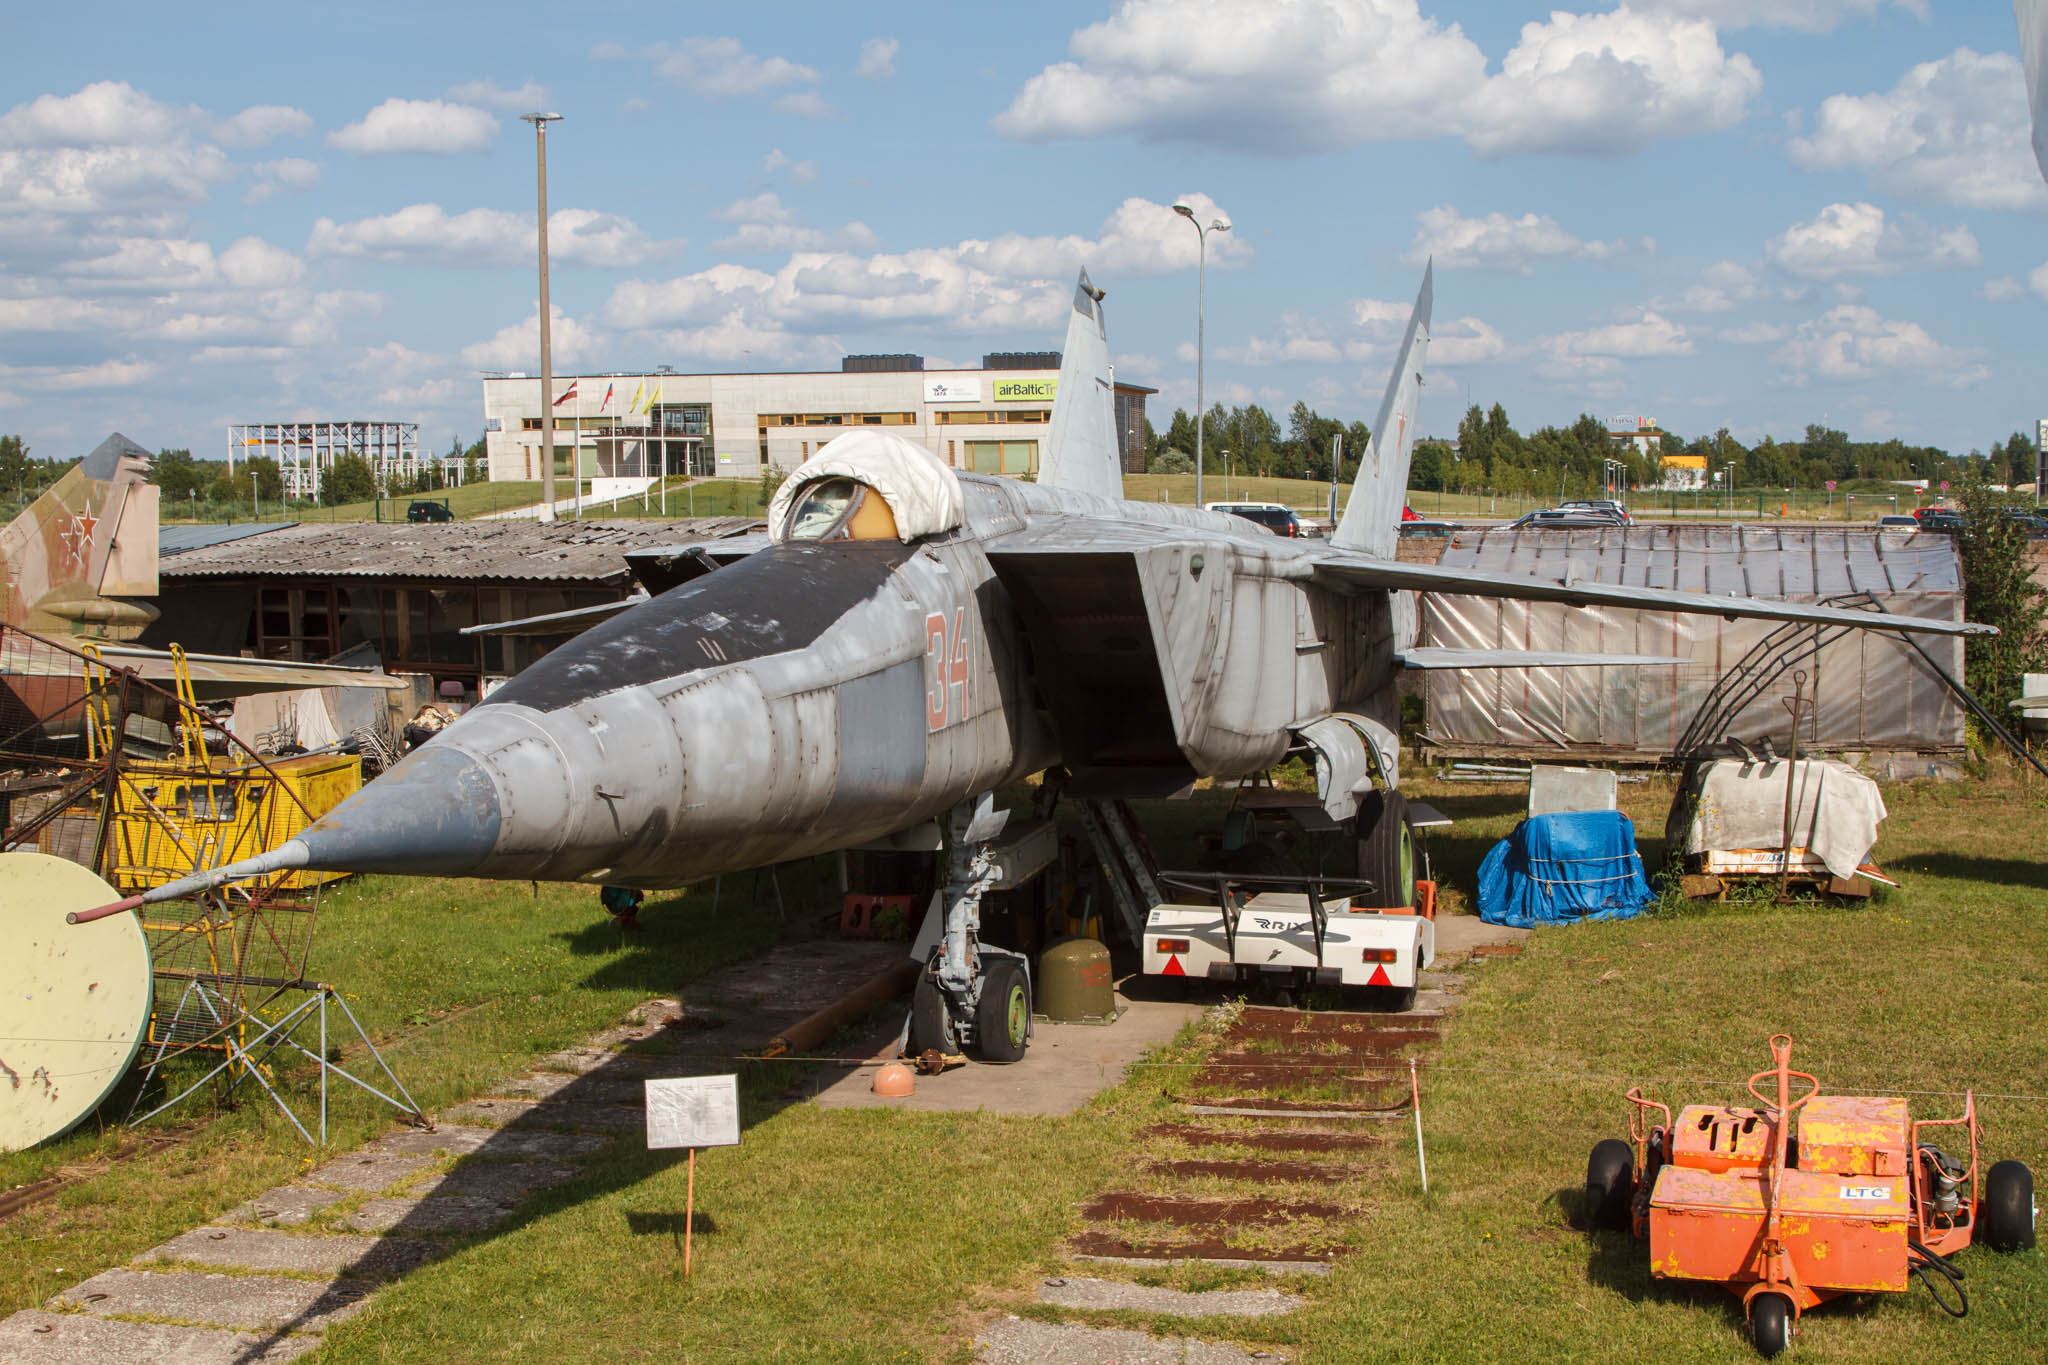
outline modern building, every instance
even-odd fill
[[[1057,389],[1059,352],[987,354],[980,368],[929,370],[919,355],[847,356],[840,371],[745,374],[683,374],[667,371],[554,377],[555,472],[582,478],[642,478],[666,473],[751,478],[768,469],[792,471],[824,443],[851,426],[881,426],[923,444],[955,469],[1026,477],[1037,474]],[[493,481],[541,478],[542,397],[536,376],[514,374],[483,379],[486,448]],[[1118,382],[1115,386],[1115,418],[1128,471],[1143,469],[1146,397],[1157,390]]]

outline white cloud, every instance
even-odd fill
[[[1506,341],[1496,329],[1478,318],[1468,316],[1432,325],[1428,361],[1431,366],[1455,366],[1480,363],[1501,357],[1509,350]]]
[[[722,318],[738,308],[761,303],[775,283],[775,276],[736,265],[722,264],[689,276],[657,282],[629,281],[616,286],[604,307],[603,318],[608,326],[634,330],[702,323]]]
[[[289,157],[248,166],[254,181],[244,197],[246,202],[255,203],[266,201],[282,190],[303,191],[318,183],[321,177],[319,164],[303,158]]]
[[[460,352],[463,362],[474,369],[537,372],[539,357],[539,311],[537,305],[522,322],[509,325],[486,339],[466,347]],[[550,310],[550,343],[553,362],[564,371],[596,364],[603,343],[597,332],[551,305]]]
[[[1740,120],[1762,80],[1748,58],[1724,53],[1711,23],[1636,13],[1626,6],[1591,17],[1554,12],[1548,22],[1525,25],[1497,75],[1488,75],[1486,56],[1457,27],[1421,17],[1416,0],[1269,0],[1253,7],[1230,0],[1126,0],[1111,18],[1071,35],[1070,58],[1031,77],[993,124],[999,134],[1028,141],[1131,133],[1146,141],[1189,141],[1257,152],[1308,153],[1381,140],[1459,135],[1485,156],[1539,151],[1621,155],[1659,138],[1716,130]]]
[[[868,80],[882,80],[895,76],[895,61],[900,48],[899,39],[876,37],[864,41],[860,50],[857,69],[857,74]]]
[[[1734,328],[1724,329],[1716,333],[1717,339],[1736,344],[1762,344],[1773,343],[1783,340],[1786,331],[1782,327],[1759,321]]]
[[[1504,355],[1509,348],[1499,331],[1475,316],[1432,321],[1428,359],[1429,367],[1466,365],[1494,359]],[[1363,335],[1363,343],[1347,348],[1347,355],[1355,359],[1373,358],[1389,362],[1412,312],[1412,301],[1384,300],[1362,298],[1351,301],[1351,319]]]
[[[2027,287],[2037,296],[2048,302],[2048,262],[2030,272],[2027,278]]]
[[[814,91],[798,91],[781,96],[774,101],[772,107],[775,113],[816,122],[837,121],[845,119],[845,115],[828,101]]]
[[[1687,287],[1676,300],[1655,300],[1652,306],[1675,311],[1714,312],[1732,311],[1742,304],[1770,297],[1772,293],[1764,284],[1758,271],[1736,261],[1722,260],[1706,268],[1699,281]]]
[[[817,180],[818,166],[815,160],[793,160],[779,148],[771,150],[763,159],[760,169],[764,175],[772,175],[781,170],[790,185],[798,187],[806,186]]]
[[[1554,379],[1574,379],[1616,372],[1623,360],[1693,354],[1694,344],[1685,328],[1647,307],[1633,320],[1539,338],[1531,347],[1538,373]]]
[[[1845,303],[1798,327],[1772,358],[1799,385],[1814,379],[1852,381],[1888,377],[1941,382],[1961,389],[1987,380],[1991,373],[1972,353],[1942,345],[1917,323],[1886,319],[1870,306]]]
[[[656,75],[706,98],[725,98],[758,95],[795,86],[817,84],[823,77],[816,69],[778,57],[762,58],[746,51],[738,39],[728,37],[691,37],[676,43],[629,50],[616,43],[599,44],[591,54],[601,59],[652,58]]]
[[[203,121],[203,112],[195,107],[176,108],[162,103],[123,82],[103,81],[89,84],[70,96],[42,95],[0,116],[0,146],[85,148],[109,144],[161,145],[179,140]]]
[[[529,80],[518,87],[506,87],[487,79],[466,82],[450,87],[445,96],[456,103],[517,115],[535,112],[546,112],[551,99],[550,87]]]
[[[308,256],[415,264],[494,266],[528,263],[537,255],[537,236],[532,215],[478,207],[452,216],[435,203],[414,204],[386,215],[341,223],[323,217],[315,223],[306,246]],[[550,258],[567,263],[615,267],[639,264],[680,247],[681,243],[652,241],[630,219],[583,209],[563,209],[549,215]]]
[[[2001,276],[1986,281],[1977,292],[1979,297],[1992,302],[2006,302],[2020,297],[2025,291],[2025,287],[2017,278],[2009,276]]]
[[[216,140],[228,146],[247,147],[263,146],[278,138],[302,136],[313,129],[313,119],[304,111],[290,106],[260,105],[250,107],[215,125],[213,135]]]
[[[154,379],[160,368],[157,364],[131,357],[121,360],[110,360],[87,366],[57,369],[41,373],[35,381],[40,388],[64,391],[125,388]]]
[[[1832,96],[1822,103],[1810,134],[1787,143],[1792,163],[1808,171],[1862,170],[1877,188],[1901,196],[1978,208],[2030,208],[2048,204],[2048,196],[2030,148],[2031,117],[2019,60],[2007,53],[1980,54],[1960,47],[1947,57],[1913,66],[1889,93]]]
[[[487,150],[499,129],[499,119],[484,110],[470,105],[442,101],[390,98],[370,111],[364,118],[329,135],[328,144],[339,149],[365,155],[409,153],[458,154]]]
[[[1793,275],[1815,280],[1835,280],[1846,275],[1891,275],[1903,269],[1981,264],[1981,251],[1973,234],[1964,225],[1935,230],[1908,214],[1891,223],[1882,209],[1868,202],[1831,204],[1812,220],[1794,224],[1765,245],[1765,254],[1770,261]]]
[[[292,253],[254,236],[239,238],[219,254],[218,263],[220,274],[232,286],[248,289],[273,289],[296,282],[303,275],[303,263]]]
[[[68,262],[59,268],[59,274],[97,282],[103,288],[125,288],[158,291],[198,288],[214,284],[219,276],[211,247],[204,242],[178,239],[132,239],[121,240],[113,251],[105,255]]]
[[[800,226],[776,194],[771,192],[734,202],[711,216],[719,220],[740,225],[735,233],[712,244],[715,249],[762,253],[840,249],[871,252],[879,245],[875,234],[863,223],[854,220],[835,232]]]
[[[1433,258],[1439,267],[1502,269],[1530,273],[1538,261],[1560,258],[1605,260],[1631,250],[1633,244],[1626,241],[1605,242],[1581,239],[1567,232],[1551,217],[1528,213],[1516,218],[1495,211],[1480,218],[1463,217],[1453,205],[1442,204],[1417,214],[1418,232],[1402,260],[1417,265]],[[1644,250],[1652,249],[1654,242],[1643,238]]]
[[[1928,0],[1633,0],[1634,7],[1644,12],[1704,20],[1724,30],[1745,27],[1767,27],[1816,34],[1829,32],[1849,19],[1875,19],[1884,8],[1900,9],[1926,22],[1929,17]]]

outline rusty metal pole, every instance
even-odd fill
[[[555,520],[554,436],[547,219],[546,125],[563,117],[558,114],[537,112],[521,117],[534,125],[536,132],[538,199],[538,235],[540,390],[543,501],[539,519],[545,523]]]
[[[1428,1192],[1426,1157],[1424,1145],[1419,1092],[1419,1079],[1417,1058],[1409,1057],[1411,1077],[1411,1097],[1416,1131],[1418,1162],[1423,1194]]]
[[[1798,755],[1799,724],[1804,701],[1803,688],[1808,675],[1803,669],[1794,672],[1795,686],[1794,697],[1782,703],[1790,710],[1792,721],[1788,758],[1781,852],[1781,868],[1778,898],[1781,902],[1788,897],[1790,862],[1796,804],[1796,767]]]
[[[692,1249],[692,1239],[694,1220],[694,1169],[696,1148],[692,1147],[688,1152],[688,1167],[684,1245],[685,1256],[684,1269],[686,1279],[691,1273]]]

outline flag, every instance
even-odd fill
[[[643,411],[645,392],[645,385],[644,380],[636,384],[636,390],[629,410],[635,412]]]
[[[662,400],[662,384],[658,379],[648,401],[647,406],[650,413],[653,406],[658,405]]]
[[[608,383],[607,389],[600,407],[600,412],[604,411],[612,400],[614,392],[614,384]]]
[[[578,391],[576,382],[572,381],[567,390],[553,401],[553,406],[558,407],[576,396]]]

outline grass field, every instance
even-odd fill
[[[1960,783],[1894,785],[1877,859],[1905,885],[1871,906],[1671,905],[1637,921],[1542,931],[1520,956],[1480,966],[1424,1084],[1432,1192],[1420,1193],[1406,1136],[1391,1144],[1354,1252],[1289,1318],[1194,1324],[1197,1334],[1282,1346],[1300,1360],[1753,1360],[1731,1295],[1651,1282],[1640,1246],[1570,1229],[1591,1144],[1626,1129],[1620,1091],[1639,1081],[1668,1101],[1730,1098],[1728,1083],[1765,1066],[1770,1032],[1797,1036],[1795,1063],[1837,1089],[1980,1091],[1988,1159],[2011,1156],[2048,1170],[2048,1064],[2037,1022],[2048,1012],[2047,805],[2040,790],[2003,775]],[[717,1227],[698,1241],[698,1274],[683,1282],[674,1235],[685,1173],[673,1157],[630,1152],[543,1196],[510,1225],[403,1281],[329,1336],[316,1362],[482,1360],[963,1360],[973,1327],[998,1311],[1020,1311],[1038,1277],[1063,1271],[1059,1247],[1083,1198],[1123,1178],[1140,1129],[1166,1115],[1173,1066],[1150,1067],[1070,1120],[823,1110],[799,1101],[750,1105],[743,1145],[699,1159],[697,1205]],[[713,923],[701,894],[649,907],[647,940],[620,947],[585,890],[378,880],[340,891],[322,908],[321,969],[352,993],[422,1101],[440,1105],[511,1073],[525,1060],[766,941],[776,923],[731,913]],[[278,1122],[247,1110],[198,1128],[181,1149],[104,1170],[57,1202],[0,1224],[0,1309],[25,1306],[287,1176],[304,1155]],[[1965,1253],[1973,1311],[1960,1324],[1941,1317],[1923,1293],[1832,1303],[1810,1317],[1795,1348],[1801,1361],[2039,1360],[2048,1332],[2048,1273],[2038,1252],[2006,1258]],[[1431,846],[1450,912],[1468,912],[1478,858],[1516,822],[1522,793],[1416,780],[1413,789],[1459,821]],[[92,1138],[71,1138],[50,1151],[0,1158],[0,1184],[105,1155]],[[1621,788],[1653,866],[1671,786],[1659,780]],[[1189,1287],[1239,1282],[1233,1273],[1179,1271],[1159,1278]],[[377,1127],[379,1116],[353,1107],[344,1116],[348,1141]],[[1918,1113],[1948,1112],[1960,1098],[1916,1096]]]

